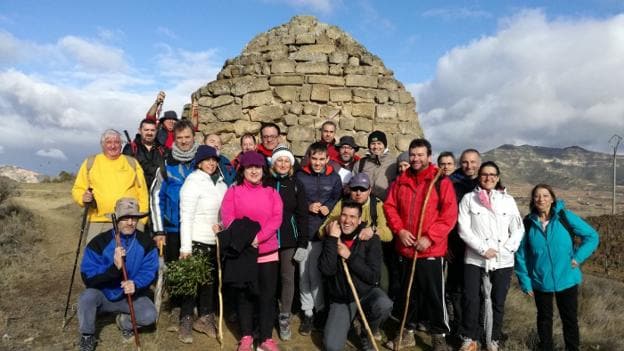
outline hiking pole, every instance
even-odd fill
[[[138,332],[137,325],[133,303],[131,294],[126,294],[130,313],[133,331],[135,338],[135,344],[138,350],[142,349],[141,348]],[[122,247],[120,236],[120,233],[118,229],[118,224],[116,215],[113,212],[111,215],[112,223],[114,228],[116,244],[116,247]],[[122,259],[122,272],[123,280],[126,281],[128,280],[128,276],[126,267],[125,262],[125,255]]]
[[[216,239],[216,254],[217,258],[218,280],[218,296],[219,308],[218,331],[218,340],[220,344],[221,350],[224,346],[223,339],[223,306],[222,283],[222,270],[220,256],[220,248],[219,239],[218,235],[215,235]]]
[[[125,137],[126,137],[128,145],[129,144],[133,143],[132,142],[131,138],[127,130],[124,130]]]
[[[360,301],[357,291],[352,279],[346,260],[343,257],[341,260],[346,277],[351,290],[359,313],[370,340],[375,350],[379,351],[371,329],[369,325],[362,307]]]
[[[62,330],[66,327],[67,321],[67,315],[69,307],[75,276],[76,269],[82,243],[82,239],[84,234],[87,222],[89,208],[91,203],[84,203],[84,207],[78,244],[77,248],[71,277],[69,287],[63,319]]]
[[[398,343],[394,346],[394,350],[399,351],[402,343],[403,335],[403,330],[405,327],[408,311],[411,292],[411,288],[413,283],[415,272],[416,264],[418,256],[418,252],[414,248],[414,258],[412,263],[409,281],[407,288],[406,294],[404,311],[399,331],[399,339]],[[417,231],[417,236],[416,240],[418,241],[422,234],[422,230],[424,218],[428,201],[432,190],[435,184],[443,173],[442,169],[439,169],[437,173],[429,185],[422,205]]]
[[[164,276],[166,268],[163,255],[163,244],[160,240],[158,244],[159,256],[159,263],[158,276],[156,286],[154,292],[154,304],[156,308],[157,314],[157,323],[160,315],[160,310],[162,302],[162,296],[164,288]]]

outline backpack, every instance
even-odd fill
[[[575,248],[578,246],[578,242],[575,240],[576,236],[575,237],[574,231],[568,220],[564,209],[561,209],[558,213],[559,220],[562,225],[563,225],[565,229],[569,234]],[[524,227],[526,232],[531,225],[531,219],[530,221],[529,215],[528,215],[524,217],[523,222]]]
[[[376,228],[377,226],[377,219],[378,215],[377,212],[377,208],[376,206],[378,201],[381,201],[375,196],[371,195],[370,198],[370,205],[369,203],[370,209],[371,223],[371,227]]]

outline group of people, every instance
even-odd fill
[[[323,349],[343,350],[351,327],[369,324],[372,339],[363,328],[357,328],[360,349],[373,350],[373,343],[381,340],[384,323],[391,316],[400,320],[407,305],[405,328],[386,344],[389,348],[415,346],[414,331],[421,326],[430,332],[434,350],[447,350],[448,335],[460,337],[462,351],[478,350],[482,341],[489,351],[500,350],[505,300],[514,269],[523,291],[535,299],[541,350],[552,350],[552,301],[554,295],[562,320],[567,351],[580,349],[577,315],[578,287],[581,281],[580,266],[598,246],[598,234],[584,220],[565,208],[548,184],[536,185],[531,194],[530,214],[523,219],[514,200],[502,184],[499,167],[493,161],[481,162],[481,156],[475,148],[462,151],[457,170],[452,152],[441,152],[435,165],[432,161],[432,147],[428,140],[416,137],[398,158],[389,151],[387,137],[381,130],[369,134],[366,154],[360,158],[354,137],[346,135],[336,141],[337,125],[332,120],[321,124],[321,139],[311,144],[300,162],[281,141],[280,126],[270,123],[262,124],[259,144],[252,133],[240,137],[241,152],[231,161],[219,152],[223,144],[218,134],[207,134],[200,145],[195,139],[195,118],[178,120],[174,111],[167,111],[157,120],[165,95],[161,92],[139,127],[139,134],[122,149],[121,133],[111,129],[101,134],[102,153],[85,159],[79,170],[71,193],[76,203],[88,208],[87,246],[80,269],[87,288],[79,299],[80,350],[95,350],[95,317],[100,312],[118,313],[116,322],[126,341],[134,337],[124,294],[133,295],[138,327],[153,324],[158,312],[147,294],[158,269],[157,247],[163,246],[167,264],[199,255],[210,257],[212,279],[198,287],[194,295],[172,296],[169,304],[180,309],[178,335],[180,342],[193,343],[193,330],[213,337],[217,336],[217,266],[222,266],[225,301],[239,325],[238,350],[279,350],[271,332],[276,325],[282,342],[292,339],[291,315],[298,306],[301,312],[299,334],[309,336],[314,329],[323,330]],[[123,279],[119,270],[125,258],[129,279]],[[119,233],[115,233],[109,213],[116,213]],[[357,298],[366,320],[358,317]],[[121,235],[120,244],[115,244],[115,234]]]

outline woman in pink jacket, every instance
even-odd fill
[[[254,307],[258,305],[258,316],[260,344],[257,350],[266,351],[277,351],[278,347],[272,337],[272,330],[275,318],[276,304],[276,295],[279,272],[279,242],[277,236],[277,231],[281,225],[283,204],[280,196],[274,188],[262,186],[266,162],[263,156],[253,150],[241,154],[236,184],[228,189],[223,200],[221,210],[221,216],[224,226],[228,227],[234,220],[246,217],[260,224],[260,230],[253,241],[252,245],[258,248],[258,291],[252,291],[251,287],[243,288],[237,288],[237,304],[240,329],[242,337],[238,346],[238,351],[253,351],[253,317]]]

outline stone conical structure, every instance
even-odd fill
[[[386,132],[390,150],[395,151],[406,150],[412,139],[423,135],[415,108],[415,100],[402,84],[395,79],[392,71],[386,68],[380,59],[368,51],[338,27],[319,22],[316,18],[309,16],[295,16],[287,23],[258,35],[250,41],[239,56],[226,61],[216,79],[192,94],[199,104],[199,130],[204,134],[219,133],[224,141],[224,153],[233,157],[239,150],[239,137],[246,132],[258,133],[262,122],[274,122],[280,126],[284,141],[289,143],[295,155],[302,156],[310,142],[320,139],[319,128],[324,121],[332,119],[338,126],[337,136],[353,135],[359,145],[366,147],[368,133],[378,129]]]

